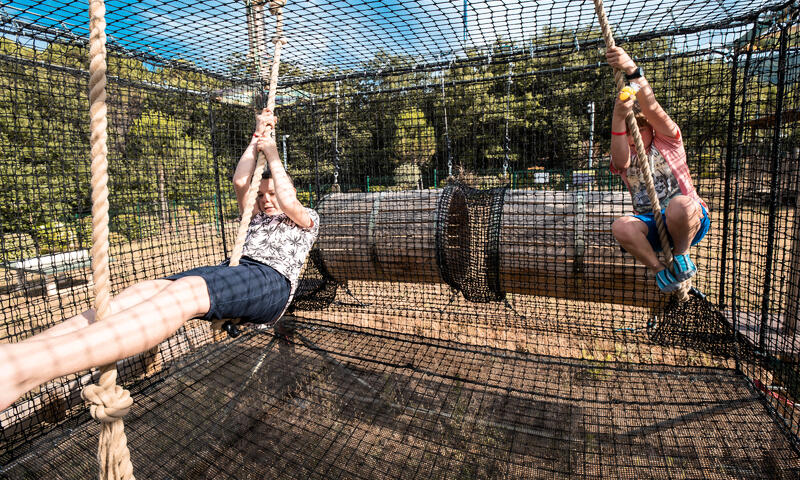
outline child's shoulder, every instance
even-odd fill
[[[677,147],[683,147],[682,133],[679,127],[676,125],[675,135],[661,134],[654,132],[653,139],[654,145],[657,141],[659,144]]]
[[[671,157],[680,157],[685,159],[685,149],[679,129],[678,134],[674,137],[667,135],[654,135],[652,145],[663,155]]]
[[[289,216],[285,214],[281,214],[282,218],[281,220],[285,223],[301,230],[305,232],[311,232],[313,233],[319,231],[319,214],[315,210],[311,208],[305,207],[306,210],[313,223],[311,227],[305,228],[302,227],[293,221]]]

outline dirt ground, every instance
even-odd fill
[[[551,359],[578,365],[578,375],[554,371],[571,379],[557,388],[566,388],[584,380],[610,380],[619,374],[607,368],[612,365],[656,366],[662,368],[733,369],[736,364],[731,357],[715,349],[667,341],[654,335],[659,309],[509,294],[507,301],[487,304],[470,303],[443,284],[402,284],[371,281],[351,281],[339,287],[334,302],[323,310],[294,312],[300,324],[317,325],[372,332],[376,340],[361,344],[362,353],[396,360],[401,353],[391,348],[405,348],[403,342],[392,347],[391,339],[398,336],[471,346],[492,351],[512,352],[542,364],[536,367],[537,374],[547,374]],[[168,231],[143,241],[115,246],[111,250],[113,287],[116,292],[131,283],[223,260],[222,238],[213,225],[182,225],[178,231]],[[92,294],[86,285],[73,285],[52,296],[34,290],[0,293],[0,341],[18,341],[90,306]],[[766,247],[764,212],[744,209],[737,224],[738,266],[737,298],[740,310],[760,310]],[[719,292],[718,278],[722,240],[722,217],[718,206],[712,205],[712,231],[693,256],[700,270],[696,284],[715,303]],[[184,336],[163,347],[162,357],[134,370],[126,379],[127,383],[158,375],[164,366],[216,340],[206,325],[197,323]],[[787,233],[776,238],[773,278],[779,279],[771,292],[776,315],[784,307],[791,271],[791,249],[794,209],[784,208],[779,213],[780,230]],[[779,414],[797,434],[800,413],[776,396],[768,396],[766,400]],[[17,412],[19,416],[36,416],[35,411],[49,408],[42,396],[43,390],[36,390],[21,400],[35,410]],[[743,370],[758,373],[763,384],[772,384],[771,374],[751,367]],[[233,245],[234,224],[226,227],[228,248]],[[78,402],[60,407],[77,413],[84,411]],[[374,442],[389,441],[378,431],[369,434]],[[466,362],[458,375],[468,375],[468,368],[485,368]],[[457,365],[459,361],[443,356],[440,366]],[[631,464],[649,465],[646,459],[630,457]],[[660,387],[656,381],[646,391],[655,396]],[[491,429],[474,419],[476,431]],[[73,415],[53,415],[53,424]],[[579,444],[586,454],[590,449],[584,438]],[[596,458],[601,461],[603,448],[597,447]],[[470,440],[481,446],[481,435]],[[500,363],[491,368],[514,368]],[[599,393],[585,390],[584,398]],[[37,428],[47,432],[49,422]],[[176,346],[175,342],[184,342],[190,347]],[[622,472],[598,467],[603,472]],[[324,344],[326,336],[316,340]],[[339,346],[344,353],[349,346]]]
[[[216,349],[212,345],[185,357],[174,372],[134,393],[138,405],[126,418],[126,431],[137,478],[243,479],[286,478],[340,479],[465,478],[640,479],[644,478],[795,479],[800,473],[800,457],[744,377],[728,369],[595,362],[475,347],[470,348],[410,335],[384,335],[369,329],[300,324],[288,346],[263,333],[247,335]],[[65,437],[48,436],[25,446],[20,453],[33,452],[5,465],[9,478],[89,478],[96,470],[93,448],[98,434],[97,422],[82,422]]]

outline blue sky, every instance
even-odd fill
[[[392,54],[417,56],[421,62],[434,60],[438,53],[462,52],[468,48],[482,47],[498,38],[522,42],[550,27],[580,30],[598,26],[592,1],[584,0],[555,3],[551,0],[521,0],[507,3],[501,0],[468,1],[468,37],[465,43],[462,36],[463,0],[376,1],[372,0],[289,0],[285,13],[285,29],[290,41],[282,57],[287,61],[308,65],[353,67],[372,57],[379,50]],[[107,0],[107,34],[116,43],[134,50],[151,52],[166,58],[183,58],[215,70],[224,70],[226,61],[235,53],[244,54],[248,51],[244,4],[240,1],[228,0],[165,1],[161,0],[126,1]],[[663,2],[625,0],[604,2],[615,34],[622,36],[678,25],[689,25],[725,18],[762,5],[775,4],[778,0],[674,0]],[[80,36],[87,36],[87,3],[55,0],[12,0],[3,3],[0,9],[5,16],[66,29]],[[738,33],[686,37],[692,45],[730,42]],[[273,18],[267,18],[267,36],[271,37],[274,26]],[[266,50],[271,53],[271,43]]]

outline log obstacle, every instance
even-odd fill
[[[663,300],[646,269],[630,255],[623,252],[611,234],[613,220],[632,211],[628,195],[623,192],[519,190],[502,188],[480,191],[461,186],[449,186],[445,189],[375,193],[334,193],[326,196],[318,206],[322,226],[317,246],[319,257],[330,275],[338,282],[356,280],[419,283],[445,283],[462,292],[467,299],[480,302],[499,300],[509,293],[644,306],[654,306]]]
[[[423,190],[419,191],[367,193],[335,193],[327,195],[319,204],[317,210],[321,218],[320,233],[317,245],[326,269],[339,282],[350,280],[373,280],[418,283],[443,283],[437,264],[435,244],[435,223],[437,206],[442,190]]]
[[[627,192],[589,191],[541,191],[509,190],[505,197],[500,238],[500,270],[501,288],[506,292],[631,305],[656,305],[663,299],[646,267],[640,264],[629,254],[623,252],[611,232],[611,225],[616,218],[632,213],[632,205]]]

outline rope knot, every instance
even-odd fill
[[[277,15],[286,4],[286,0],[271,0],[269,3],[269,10],[272,15]]]
[[[92,417],[98,421],[105,423],[112,423],[123,418],[128,413],[133,402],[128,391],[124,389],[113,381],[111,385],[104,385],[101,378],[101,385],[89,385],[83,389],[81,395],[83,399],[91,403],[90,410]]]
[[[288,41],[285,36],[274,36],[272,39],[272,43],[276,45],[279,43],[283,44],[281,45],[285,45],[289,42]]]
[[[684,302],[689,301],[689,293],[691,289],[691,281],[688,280],[681,283],[679,290],[676,291],[675,294],[679,301]]]

